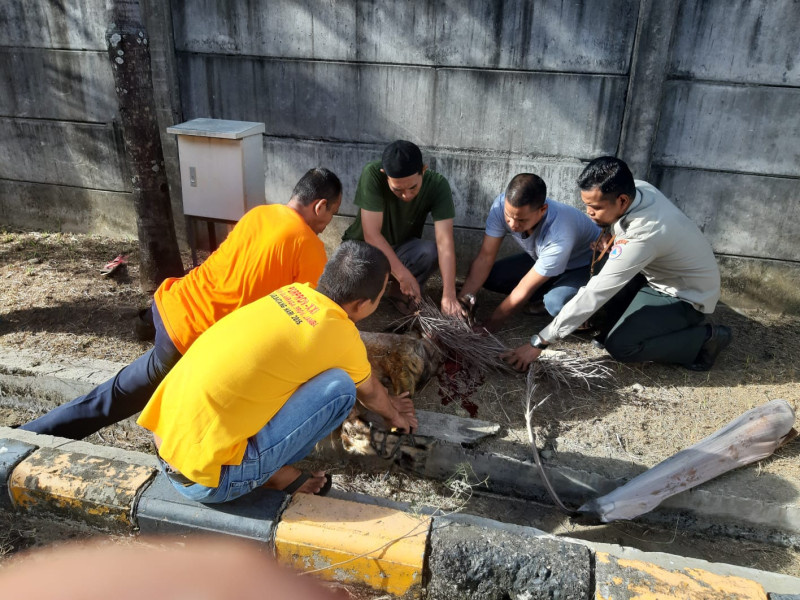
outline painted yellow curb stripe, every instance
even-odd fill
[[[156,472],[153,468],[108,459],[61,451],[55,449],[43,448],[32,454],[14,469],[7,484],[13,502],[18,508],[33,513],[44,512],[106,528],[119,529],[132,526],[130,519],[131,510],[138,491]]]
[[[761,585],[751,580],[735,576],[722,576],[700,569],[687,568],[678,570],[668,570],[656,565],[642,561],[617,558],[606,553],[596,552],[596,561],[598,568],[596,572],[596,600],[618,600],[627,599],[648,600],[686,599],[699,600],[767,600],[767,594]],[[617,566],[608,570],[613,576],[604,578],[600,576],[601,564]]]
[[[303,494],[297,494],[282,516],[276,531],[275,546],[278,560],[299,570],[312,573],[324,579],[363,584],[396,595],[413,595],[421,589],[426,544],[431,522],[429,517],[416,516],[392,509],[342,500]]]

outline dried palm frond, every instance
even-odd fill
[[[531,364],[526,375],[525,419],[528,438],[541,481],[553,501],[560,511],[571,517],[577,516],[579,512],[566,506],[562,501],[550,480],[540,456],[536,441],[533,422],[533,413],[549,399],[549,394],[537,402],[537,393],[538,383],[543,377],[554,382],[557,390],[563,385],[570,389],[580,382],[589,388],[591,384],[605,386],[613,376],[613,372],[608,365],[597,361],[588,361],[575,357],[568,357],[561,354],[550,354]]]
[[[531,383],[531,377],[543,377],[548,379],[556,385],[557,390],[563,386],[570,389],[578,385],[585,386],[587,390],[593,387],[607,387],[615,378],[613,369],[603,359],[594,360],[571,356],[561,353],[546,353],[532,364],[529,370],[528,382],[529,388]]]
[[[535,394],[537,385],[535,381],[536,378],[533,367],[528,371],[527,378],[526,402],[525,419],[529,442],[533,451],[534,461],[538,468],[541,480],[551,498],[559,509],[566,514],[572,516],[577,515],[577,512],[565,506],[558,495],[549,478],[540,457],[536,442],[532,421],[533,414],[536,409],[549,399],[549,395],[544,398],[533,407],[532,404]]]
[[[432,300],[425,298],[418,305],[414,313],[396,322],[395,330],[405,327],[415,328],[434,343],[445,356],[463,363],[468,363],[483,372],[494,371],[508,372],[513,370],[499,355],[508,349],[498,338],[487,332],[475,332],[467,322],[460,318],[443,314]]]

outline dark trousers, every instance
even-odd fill
[[[568,270],[558,276],[551,278],[534,293],[530,300],[534,302],[543,301],[546,310],[552,316],[556,316],[567,302],[587,283],[590,277],[590,266],[586,266]],[[534,260],[526,253],[521,253],[503,259],[497,260],[491,270],[483,287],[491,291],[509,295],[534,265]]]
[[[104,427],[118,422],[142,410],[160,383],[181,357],[166,331],[157,309],[153,304],[153,318],[156,331],[154,347],[131,364],[123,368],[112,378],[98,386],[88,393],[56,408],[41,417],[21,426],[20,429],[74,439],[82,439]]]
[[[409,270],[415,278],[421,288],[437,266],[438,262],[438,252],[436,243],[430,240],[425,240],[417,238],[413,238],[393,247],[398,258]]]
[[[707,336],[707,329],[704,323],[706,317],[689,303],[660,292],[648,286],[643,275],[638,275],[609,301],[598,316],[604,324],[598,337],[612,357],[621,362],[638,362],[651,361],[661,363],[687,365],[694,362]]]

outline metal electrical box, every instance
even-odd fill
[[[167,133],[177,134],[184,212],[186,216],[209,220],[231,222],[238,221],[249,208],[265,203],[265,180],[262,136],[265,131],[265,123],[199,118],[167,128]]]

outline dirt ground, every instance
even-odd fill
[[[614,477],[626,472],[632,464],[649,467],[707,436],[747,410],[774,398],[784,398],[797,410],[800,349],[800,316],[771,314],[760,310],[738,310],[721,304],[712,320],[730,325],[735,335],[734,344],[722,354],[715,368],[707,373],[691,372],[678,367],[649,364],[623,365],[610,361],[616,377],[606,387],[566,391],[542,390],[540,399],[553,392],[535,413],[538,444],[547,459]],[[146,306],[150,298],[138,289],[136,241],[111,240],[97,236],[0,230],[0,345],[70,357],[86,357],[128,363],[150,347],[133,337],[133,322],[138,310]],[[531,457],[524,426],[525,379],[517,375],[495,375],[484,379],[465,377],[455,397],[448,397],[435,379],[414,398],[419,408],[494,421],[503,426],[503,434],[491,448],[510,456]],[[357,475],[345,465],[338,466],[343,488],[410,501],[422,501],[453,510],[458,504],[458,494],[439,483],[417,481],[412,485],[397,475]],[[762,462],[745,468],[756,470],[765,483],[778,478],[796,494],[800,486],[800,443],[796,439]],[[93,435],[89,441],[150,452],[150,440],[136,426],[129,423]],[[521,344],[548,322],[542,317],[520,316],[498,336],[509,346]],[[41,413],[42,407],[0,403],[0,425],[17,425]],[[605,353],[589,344],[589,337],[572,336],[558,349],[591,360],[601,360]],[[400,316],[390,307],[385,307],[360,325],[364,330],[382,330]],[[120,253],[130,256],[127,271],[104,279],[99,268]],[[487,316],[500,297],[483,291],[479,296],[478,315]],[[28,538],[18,529],[11,542],[0,539],[0,560],[4,549],[24,547]],[[425,290],[434,298],[442,292],[433,279]],[[796,563],[787,572],[800,573]],[[191,266],[188,254],[183,259],[187,268]]]

